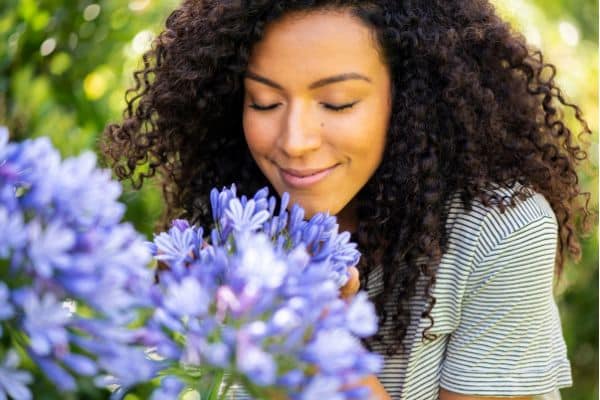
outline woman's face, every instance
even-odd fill
[[[337,216],[343,229],[354,229],[355,215],[352,200],[373,174],[381,161],[386,139],[391,107],[391,85],[389,72],[378,51],[375,37],[361,21],[347,13],[322,11],[305,14],[290,14],[268,26],[263,39],[252,50],[244,83],[245,89],[243,124],[246,141],[254,160],[278,193],[289,192],[292,203],[297,202],[305,209],[308,218],[317,212],[327,211]]]

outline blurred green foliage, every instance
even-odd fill
[[[140,56],[149,45],[150,40],[161,28],[168,13],[176,4],[177,0],[3,0],[0,5],[0,125],[8,125],[15,140],[43,135],[50,136],[64,156],[73,155],[87,149],[96,149],[99,135],[108,122],[119,120],[125,105],[124,90],[132,85],[132,72],[140,66]],[[527,37],[530,43],[542,49],[546,60],[557,65],[559,81],[569,99],[580,105],[594,133],[589,150],[591,162],[581,170],[581,179],[585,189],[592,194],[591,206],[597,211],[598,125],[597,113],[598,105],[598,2],[590,0],[495,0],[499,12]],[[567,266],[556,292],[574,377],[574,387],[562,391],[564,400],[585,400],[598,398],[598,241],[596,227],[591,236],[583,242],[583,256],[580,264]],[[155,221],[161,212],[160,192],[149,182],[139,193],[126,188],[123,199],[128,205],[127,218],[141,231],[150,236]],[[87,384],[80,394],[86,398],[102,398]],[[37,385],[38,393],[47,393],[49,389],[43,378]]]
[[[98,136],[108,122],[118,120],[125,105],[124,90],[132,84],[132,71],[137,68],[141,53],[148,47],[153,31],[157,31],[175,2],[171,1],[152,2],[147,0],[128,1],[30,0],[4,0],[0,5],[0,123],[7,124],[14,139],[48,135],[65,156],[77,154],[86,149],[96,149]],[[128,216],[143,233],[150,234],[155,220],[161,211],[159,192],[149,185],[140,192],[127,191],[124,199],[129,205]]]

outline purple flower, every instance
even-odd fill
[[[170,282],[164,297],[164,307],[174,315],[181,317],[202,317],[208,310],[210,299],[208,294],[197,280],[192,277],[184,277],[181,282]]]
[[[192,228],[188,228],[182,231],[176,225],[170,229],[168,233],[162,233],[155,237],[154,244],[155,242],[157,253],[155,259],[175,264],[184,262],[185,261],[191,261],[191,256],[195,243],[195,236]]]
[[[294,204],[290,212],[288,228],[290,233],[290,236],[294,237],[297,232],[301,233],[301,230],[306,223],[304,220],[304,211],[298,204]]]
[[[72,230],[67,228],[60,221],[52,222],[44,227],[41,221],[33,220],[28,224],[28,241],[30,244],[28,254],[33,270],[44,278],[48,278],[54,275],[54,269],[57,268],[63,269],[69,267],[71,259],[70,253],[76,241],[75,234]]]
[[[32,380],[32,376],[29,372],[18,370],[19,358],[16,350],[10,349],[6,354],[5,358],[0,365],[0,399],[6,399],[7,395],[16,400],[29,400],[33,398],[27,386]]]
[[[77,385],[75,380],[72,375],[68,373],[65,369],[52,359],[48,357],[40,357],[35,354],[31,354],[32,359],[37,363],[48,378],[58,386],[60,390],[67,391],[71,391],[75,390]]]
[[[316,336],[313,342],[308,344],[306,351],[307,359],[318,364],[321,371],[328,374],[335,374],[341,371],[351,369],[356,361],[356,349],[361,348],[360,341],[345,329],[341,328],[317,331]]]
[[[345,398],[341,392],[341,382],[340,380],[330,376],[318,377],[314,378],[299,397],[300,400],[326,399],[337,400],[344,400]]]
[[[140,382],[146,382],[154,378],[162,366],[160,362],[153,362],[142,349],[121,345],[113,345],[109,351],[98,359],[98,364],[103,370],[107,372],[107,375],[97,377],[95,381],[100,386],[118,385],[122,391]]]
[[[0,203],[0,258],[4,259],[10,256],[20,259],[21,258],[20,254],[23,248],[25,248],[27,244],[27,235],[24,226],[22,213],[17,210],[11,211],[4,207]],[[16,257],[18,253],[20,257]]]
[[[73,353],[69,353],[64,355],[61,359],[62,362],[69,367],[72,371],[76,371],[77,373],[86,376],[93,376],[98,372],[98,368],[96,364],[93,360],[88,357],[81,355]]]
[[[233,184],[230,189],[224,188],[220,192],[215,188],[212,189],[210,195],[210,199],[213,218],[214,222],[219,222],[224,215],[226,209],[230,200],[236,196],[236,188]]]
[[[179,398],[179,395],[186,385],[181,381],[175,377],[171,376],[167,376],[161,379],[159,388],[154,391],[151,396],[150,400],[156,400],[175,399]]]
[[[251,285],[257,287],[274,288],[281,285],[287,272],[287,267],[284,260],[278,257],[273,250],[273,247],[266,235],[262,234],[251,235],[247,234],[241,234],[237,242],[239,247],[237,268],[235,269],[234,274],[244,278],[247,285]]]
[[[383,361],[382,357],[378,354],[363,352],[358,359],[355,365],[355,374],[375,374],[379,372],[383,366]]]
[[[300,316],[293,310],[289,308],[280,308],[273,314],[269,321],[269,327],[271,332],[285,332],[294,330],[298,329],[303,326],[303,322]]]
[[[201,350],[202,356],[207,362],[211,364],[222,368],[227,367],[230,363],[231,355],[231,351],[229,347],[222,342],[210,343],[205,343],[199,346]]]
[[[290,389],[295,392],[302,383],[303,383],[307,376],[300,370],[292,370],[287,372],[286,372],[278,378],[277,383],[279,385]]]
[[[65,289],[74,297],[83,299],[98,310],[118,319],[136,307],[150,306],[148,293],[153,283],[153,273],[146,266],[151,257],[147,248],[143,243],[142,238],[129,224],[122,224],[110,229],[102,229],[94,232],[91,238],[95,244],[92,249],[73,255],[69,269],[61,271],[56,278]]]
[[[248,377],[255,384],[259,386],[266,386],[274,384],[276,379],[276,364],[271,355],[264,352],[259,348],[244,340],[239,340],[236,357],[237,365],[237,369]]]
[[[376,333],[378,328],[378,323],[373,304],[369,300],[366,292],[362,291],[353,297],[346,314],[346,319],[347,325],[351,332],[360,337],[368,337]]]
[[[259,320],[254,320],[245,325],[240,331],[249,338],[252,342],[258,342],[265,338],[269,333],[270,335],[269,327],[265,321]]]
[[[15,311],[13,306],[10,301],[10,294],[9,290],[7,286],[4,282],[0,282],[0,321],[5,320],[14,316]],[[1,326],[0,327],[0,337],[2,333]]]
[[[22,204],[30,208],[34,208],[39,210],[43,213],[49,210],[43,210],[51,204],[54,192],[53,188],[56,180],[62,178],[58,172],[60,164],[60,154],[52,145],[48,138],[43,137],[33,140],[28,140],[16,145],[9,145],[9,151],[7,163],[11,165],[13,170],[17,172],[19,178],[13,184],[25,189],[20,200]]]
[[[228,218],[230,223],[236,231],[240,232],[244,231],[249,232],[255,231],[261,228],[263,223],[270,217],[268,210],[256,210],[254,199],[249,200],[244,206],[238,198],[234,198],[229,201],[228,207],[225,211],[225,214]]]
[[[85,152],[79,156],[64,160],[57,169],[57,175],[60,179],[54,179],[53,192],[53,201],[58,210],[64,213],[66,220],[71,220],[82,226],[98,225],[103,226],[113,225],[121,220],[125,209],[124,205],[116,201],[121,193],[121,186],[110,178],[110,171],[96,169],[96,155],[91,152]],[[86,182],[85,186],[81,182]]]
[[[60,302],[55,297],[52,293],[45,293],[40,297],[31,287],[14,292],[14,297],[15,301],[23,310],[25,315],[23,326],[30,338],[30,345],[32,350],[36,355],[43,356],[47,356],[53,354],[64,354],[68,348],[68,335],[66,330],[66,326],[71,317],[66,307]]]

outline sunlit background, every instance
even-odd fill
[[[72,0],[4,0],[0,6],[0,125],[8,125],[14,139],[48,135],[65,156],[77,154],[86,149],[96,149],[98,137],[107,122],[118,120],[124,107],[124,90],[132,84],[132,72],[140,66],[140,57],[162,25],[169,12],[178,2],[173,0],[110,0],[98,1]],[[568,99],[580,106],[594,133],[589,142],[590,162],[582,170],[581,178],[585,189],[592,193],[592,208],[598,210],[598,3],[592,0],[496,0],[498,11],[528,38],[529,43],[542,49],[546,60],[556,65],[558,70],[557,78]],[[585,242],[583,260],[578,265],[568,265],[556,291],[561,313],[564,332],[573,368],[574,388],[562,390],[563,400],[585,400],[598,398],[598,243],[596,230]],[[150,236],[154,222],[161,211],[160,196],[154,186],[147,184],[141,192],[127,191],[123,198],[129,205],[127,217],[142,231]],[[129,399],[137,399],[140,395],[128,395]]]

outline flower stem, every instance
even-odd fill
[[[219,371],[215,373],[210,386],[209,389],[207,400],[218,400],[219,398],[219,393],[223,380],[224,375],[223,371]]]

